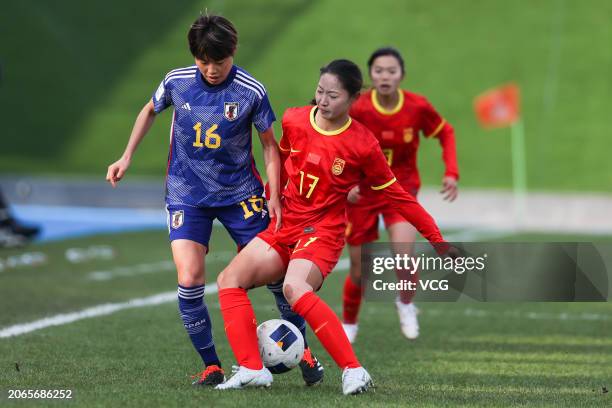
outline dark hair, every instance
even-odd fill
[[[375,60],[379,57],[384,56],[392,56],[396,58],[400,65],[402,74],[405,74],[404,61],[400,53],[396,48],[390,47],[383,47],[374,51],[369,58],[367,63],[368,65],[368,71],[370,72],[373,64]]]
[[[207,15],[202,15],[192,24],[188,34],[188,39],[190,50],[193,56],[201,60],[205,60],[220,61],[234,54],[237,46],[238,35],[234,25],[227,19],[218,15]]]
[[[335,75],[341,83],[344,89],[348,92],[350,97],[352,97],[358,94],[362,88],[363,84],[363,80],[361,72],[358,66],[352,61],[344,59],[337,59],[339,60],[334,60],[320,69],[320,75],[328,73]]]

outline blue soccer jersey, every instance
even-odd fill
[[[171,205],[186,205],[202,207],[216,207],[234,204],[254,195],[261,196],[263,189],[261,178],[256,168],[252,150],[252,124],[261,132],[270,128],[275,119],[265,88],[242,68],[234,65],[225,81],[219,85],[211,86],[205,82],[196,65],[189,67],[176,69],[168,73],[152,97],[156,114],[173,104],[174,108],[166,184],[166,204]]]

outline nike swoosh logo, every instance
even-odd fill
[[[320,330],[326,326],[328,322],[327,321],[324,323],[316,329],[314,331],[315,334],[319,332]]]
[[[240,384],[242,386],[240,387],[245,386],[251,383],[254,379],[255,378],[251,378],[249,381],[245,382],[243,382],[242,379]]]

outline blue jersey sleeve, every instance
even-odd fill
[[[271,127],[276,118],[269,101],[267,93],[259,101],[255,107],[253,118],[253,122],[256,128],[260,132],[265,131]]]
[[[154,103],[154,109],[155,113],[159,113],[165,109],[172,104],[171,93],[171,89],[169,89],[169,84],[165,82],[164,78],[157,89],[154,93],[152,99]]]

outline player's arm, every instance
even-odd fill
[[[139,144],[145,136],[152,125],[156,115],[153,100],[150,100],[142,109],[138,115],[135,122],[125,150],[121,158],[109,166],[108,169],[106,179],[114,187],[122,178],[130,165],[132,157]]]
[[[277,231],[280,227],[281,223],[280,184],[280,176],[281,160],[279,151],[279,147],[275,139],[273,127],[269,127],[267,130],[258,133],[262,144],[267,178],[268,180],[268,191],[269,195],[268,204],[268,209],[270,213],[270,217],[276,219],[276,225]]]
[[[457,198],[458,192],[458,184],[459,174],[456,156],[456,148],[454,130],[452,126],[446,122],[444,122],[443,126],[435,136],[438,140],[442,149],[442,158],[445,165],[445,171],[442,183],[443,183],[441,193],[444,194],[444,200],[453,201]]]
[[[431,215],[419,204],[415,198],[404,190],[397,181],[392,171],[389,167],[379,144],[375,143],[370,149],[362,168],[365,174],[371,189],[384,195],[388,202],[429,241],[440,254],[445,253],[448,247],[439,229]]]
[[[437,138],[442,148],[442,157],[445,167],[445,173],[442,181],[443,187],[441,191],[445,200],[454,201],[458,194],[458,184],[459,174],[456,155],[456,151],[455,136],[453,127],[441,117],[431,104],[427,103],[424,108],[424,128],[427,138]]]
[[[283,123],[283,129],[281,139],[279,143],[280,159],[280,186],[282,190],[286,185],[288,180],[288,176],[287,172],[285,168],[285,164],[289,157],[291,152],[291,146],[289,137],[287,136],[288,132]]]

